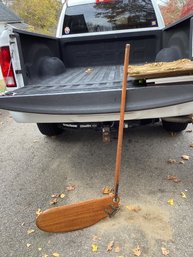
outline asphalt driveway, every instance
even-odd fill
[[[193,142],[192,124],[184,133],[172,136],[163,130],[160,124],[132,129],[128,129],[125,133],[120,189],[121,205],[121,210],[114,218],[105,220],[87,229],[70,233],[53,234],[43,232],[36,228],[35,223],[36,212],[39,208],[43,210],[50,208],[53,194],[64,194],[63,198],[58,197],[56,206],[77,202],[83,200],[102,196],[101,190],[105,186],[112,187],[115,163],[116,139],[107,145],[103,145],[100,134],[92,130],[74,131],[66,131],[63,135],[53,138],[48,138],[41,135],[34,124],[18,124],[13,121],[8,112],[0,111],[0,195],[0,257],[30,257],[53,256],[68,257],[73,256],[86,257],[94,256],[103,257],[108,256],[123,257],[139,256],[154,257],[168,256],[175,257],[193,257],[193,249],[193,150],[190,146]],[[190,157],[180,164],[182,154]],[[113,240],[109,253],[106,248]],[[68,185],[73,185],[74,189],[68,191]],[[171,159],[171,164],[167,162]]]

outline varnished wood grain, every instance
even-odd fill
[[[85,228],[90,226],[109,216],[107,212],[111,213],[112,209],[111,204],[116,208],[120,204],[113,202],[114,196],[105,197],[91,200],[89,200],[78,203],[73,204],[49,209],[41,213],[37,218],[36,223],[39,229],[49,232],[68,232]]]
[[[123,71],[122,91],[121,97],[120,114],[119,126],[118,137],[117,148],[116,157],[115,172],[114,179],[115,197],[116,198],[118,197],[118,193],[120,176],[121,162],[122,153],[123,135],[124,123],[124,119],[126,100],[126,93],[128,74],[128,68],[130,53],[130,46],[128,43],[125,48],[124,64]]]

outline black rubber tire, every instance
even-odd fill
[[[189,123],[182,123],[174,122],[170,122],[163,120],[162,121],[163,128],[167,131],[172,132],[180,132],[186,129],[186,128],[188,124]]]
[[[37,123],[38,128],[40,132],[44,135],[49,136],[54,136],[59,135],[63,133],[63,129],[58,126],[60,124],[54,123]]]
[[[174,46],[168,48],[164,48],[158,53],[156,57],[156,61],[163,62],[175,61],[183,57],[178,47],[174,45]],[[162,120],[162,124],[164,129],[169,132],[180,132],[186,129],[188,123],[187,123],[169,122],[164,120]]]

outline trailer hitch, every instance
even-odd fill
[[[103,127],[102,130],[102,135],[103,143],[106,144],[110,143],[111,139],[110,132],[111,131],[110,127],[106,126],[107,127]]]

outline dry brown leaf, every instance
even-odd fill
[[[187,198],[186,194],[183,192],[182,192],[179,194],[183,197],[181,198]]]
[[[174,176],[168,175],[167,178],[167,180],[174,181],[172,182],[178,183],[182,181],[176,177],[178,176]]]
[[[172,132],[170,132],[171,137],[177,136],[176,135],[176,133]]]
[[[119,253],[121,250],[120,246],[118,245],[116,245],[115,248],[115,253]]]
[[[57,198],[61,195],[59,194],[53,194],[52,193],[51,198]]]
[[[169,205],[173,206],[174,204],[174,199],[169,199],[168,202]]]
[[[189,160],[190,157],[187,155],[183,155],[180,157],[184,160]]]
[[[136,248],[132,249],[132,251],[134,255],[135,256],[139,256],[137,257],[141,256],[141,252],[142,253],[140,248],[138,244],[138,246]]]
[[[27,232],[28,236],[29,235],[35,232],[35,230],[33,229],[29,229]]]
[[[56,198],[54,198],[51,202],[50,200],[50,205],[54,205],[58,203],[58,199]]]
[[[167,256],[169,254],[169,250],[164,247],[161,247],[162,254],[165,256]]]
[[[96,244],[92,244],[92,252],[97,252],[98,250],[98,246]]]
[[[105,194],[110,194],[112,192],[112,188],[111,188],[107,186],[106,186],[102,189],[102,193]]]
[[[169,159],[167,162],[170,164],[175,164],[176,162],[176,160],[174,159]]]
[[[39,208],[36,212],[36,216],[38,217],[42,212],[43,211]]]
[[[75,189],[75,185],[71,184],[70,183],[67,187],[66,185],[66,190],[69,191],[74,191]]]
[[[191,146],[189,147],[193,147],[193,143],[189,145]]]
[[[128,205],[125,207],[130,211],[137,212],[141,211],[141,207],[140,206]]]
[[[114,241],[110,241],[107,246],[107,250],[108,252],[112,251],[114,245]]]
[[[93,69],[92,68],[89,68],[84,72],[88,74],[92,73]]]
[[[98,236],[94,235],[93,235],[92,239],[93,241],[97,241],[98,240]]]
[[[60,254],[55,252],[56,253],[51,254],[55,257],[60,257]]]
[[[66,196],[65,195],[64,193],[61,193],[59,197],[62,199]]]

